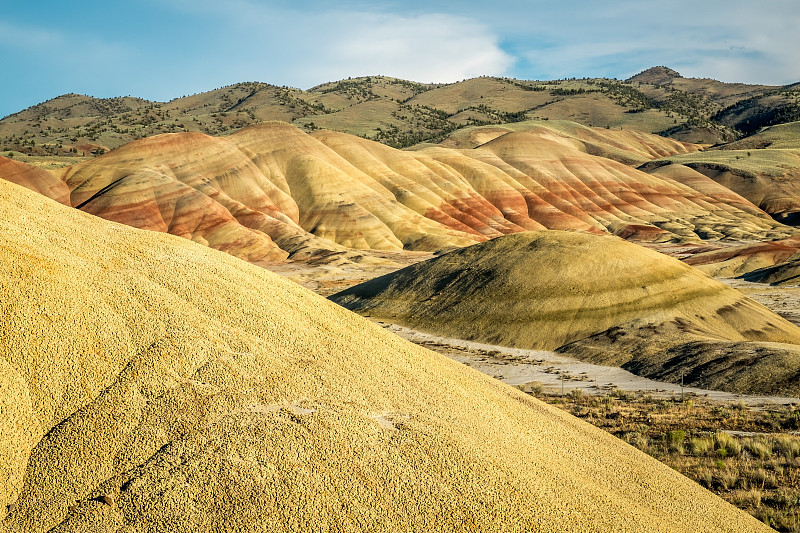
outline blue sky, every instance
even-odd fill
[[[800,3],[796,0],[729,1],[539,0],[444,1],[346,0],[323,2],[316,0],[130,0],[78,2],[0,0],[0,55],[5,63],[0,88],[0,117],[65,93],[74,92],[100,97],[132,95],[162,101],[242,81],[260,81],[306,89],[322,82],[379,73],[422,82],[450,82],[481,75],[500,75],[528,79],[598,76],[625,78],[653,65],[668,65],[686,76],[755,83],[782,84],[800,81]]]

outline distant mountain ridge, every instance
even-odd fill
[[[529,81],[484,76],[450,84],[425,84],[382,76],[363,77],[322,84],[306,91],[256,82],[240,83],[162,103],[131,97],[101,99],[74,94],[63,95],[0,119],[0,150],[46,156],[95,155],[134,140],[162,133],[197,131],[211,135],[225,135],[255,123],[278,120],[288,122],[307,131],[323,128],[349,133],[401,148],[421,143],[438,142],[451,132],[469,126],[510,123],[531,119],[566,119],[588,126],[632,129],[689,142],[712,144],[734,140],[763,126],[800,118],[800,88],[796,84],[784,87],[722,83],[715,80],[684,78],[677,72],[664,66],[648,69],[624,81],[613,79],[573,79],[546,81]]]
[[[631,82],[646,83],[656,85],[670,82],[673,79],[683,77],[678,72],[670,68],[663,66],[658,66],[656,67],[652,67],[626,80],[626,81]]]

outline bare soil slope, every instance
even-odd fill
[[[743,196],[783,223],[797,225],[800,218],[800,187],[796,184],[800,173],[800,122],[770,127],[753,136],[706,151],[682,154],[644,164],[639,169],[649,172],[669,166],[680,168],[688,167],[707,176],[723,186]]]
[[[717,277],[735,277],[756,270],[772,266],[784,262],[800,250],[800,235],[774,241],[750,243],[734,246],[728,246],[700,252],[683,259],[684,262],[698,268],[709,275]]]
[[[344,133],[317,131],[310,135],[284,122],[251,126],[224,138],[195,133],[166,134],[135,141],[91,160],[61,170],[59,175],[69,190],[69,203],[80,210],[132,226],[181,236],[252,262],[330,258],[361,260],[353,250],[404,250],[435,251],[468,245],[510,233],[542,229],[574,229],[598,233],[609,232],[629,239],[653,242],[682,242],[706,239],[775,239],[789,236],[793,230],[779,224],[748,201],[698,173],[681,166],[679,171],[644,173],[625,164],[697,150],[692,145],[637,132],[607,131],[564,122],[547,127],[531,123],[508,127],[475,128],[443,145],[404,151]],[[29,167],[31,178],[19,182],[37,190],[65,186],[48,173]]]
[[[774,265],[765,267],[745,273],[742,277],[747,281],[763,283],[769,283],[773,285],[786,286],[795,286],[800,285],[800,254],[796,253],[785,261]]]
[[[210,531],[516,530],[633,531],[768,531],[766,527],[685,478],[604,432],[463,366],[404,341],[291,282],[232,257],[169,235],[135,230],[80,213],[13,184],[0,182],[2,245],[0,359],[0,532],[158,531],[181,532]]]
[[[786,393],[800,390],[795,376],[800,366],[800,329],[750,299],[677,260],[614,237],[552,231],[523,233],[504,237],[456,251],[367,282],[334,295],[330,299],[362,314],[447,336],[513,347],[563,351],[594,363],[618,365],[644,375],[669,381],[678,379],[683,371],[689,384],[738,392]]]
[[[25,187],[66,205],[70,205],[70,192],[68,186],[60,179],[55,175],[47,171],[31,165],[0,156],[0,178]]]

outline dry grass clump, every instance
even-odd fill
[[[566,410],[610,432],[633,446],[658,459],[779,531],[786,532],[800,532],[800,436],[791,433],[797,428],[800,407],[793,405],[754,409],[742,403],[720,403],[693,396],[682,402],[678,399],[655,399],[650,395],[611,390],[608,394],[599,397],[572,393],[564,397],[538,392],[537,396]]]
[[[717,456],[721,458],[738,456],[741,452],[741,445],[738,439],[733,438],[732,436],[722,431],[718,431],[714,436],[714,449]]]
[[[711,449],[713,444],[708,438],[698,437],[694,437],[689,439],[689,443],[690,451],[693,455],[704,455]]]

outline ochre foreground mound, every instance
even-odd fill
[[[334,301],[360,313],[443,335],[514,347],[564,351],[592,362],[624,366],[642,374],[663,379],[679,379],[681,371],[687,373],[687,382],[714,388],[753,392],[800,392],[800,386],[794,377],[800,366],[800,329],[771,311],[680,261],[614,237],[550,231],[514,234],[462,249],[359,285],[330,297]],[[689,343],[714,343],[714,350],[684,350]],[[758,358],[750,353],[758,347]]]
[[[3,316],[0,328],[0,532],[86,531],[167,532],[228,531],[769,531],[764,525],[653,459],[600,430],[461,365],[398,338],[293,283],[237,259],[170,235],[133,230],[67,208],[5,181],[0,184],[2,269],[0,275]]]

